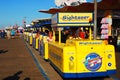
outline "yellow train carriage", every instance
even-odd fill
[[[45,36],[41,35],[41,38],[39,42],[39,51],[41,56],[46,60],[48,60],[48,45],[47,36]]]
[[[48,44],[49,55],[49,59],[54,68],[60,73],[63,78],[78,78],[95,77],[101,77],[110,75],[116,73],[116,66],[114,46],[113,45],[105,44],[107,43],[103,40],[92,40],[92,33],[91,26],[95,25],[91,23],[93,19],[93,14],[91,13],[57,13],[52,16],[52,24],[53,28],[57,26],[59,33],[58,37],[59,37],[58,43],[57,41],[49,43]],[[72,38],[67,40],[66,43],[61,43],[61,37],[62,25],[64,29],[67,26],[73,27],[71,29],[75,27],[73,26],[77,26],[79,29],[81,25],[82,26],[89,26],[86,28],[89,28],[89,39],[85,39],[80,37],[80,39],[78,38]],[[81,31],[83,30],[82,28]]]
[[[41,48],[42,36],[44,36],[40,34],[38,44],[38,50],[41,56]]]
[[[35,43],[35,49],[38,50],[39,48],[39,38],[36,38]]]
[[[68,40],[66,44],[62,43],[59,46],[59,43],[49,43],[48,48],[49,46],[49,59],[50,61],[58,72],[60,73],[62,77],[67,78],[77,78],[92,77],[96,77],[107,76],[113,74],[117,73],[116,72],[115,55],[114,47],[111,45],[107,45],[103,42],[105,41],[97,40],[88,40],[84,41],[80,40]]]
[[[48,42],[44,42],[43,44],[44,48],[43,58],[46,60],[48,60],[49,56],[48,58],[48,51],[49,53],[48,46]]]
[[[33,42],[32,34],[30,31],[28,34],[28,42],[31,46]]]
[[[24,38],[24,40],[28,42],[28,35],[29,33],[28,32],[24,32],[23,34]]]
[[[38,48],[39,46],[39,37],[36,37],[37,33],[33,33],[33,44],[32,42],[33,48],[35,48],[36,50],[40,49]]]
[[[32,41],[33,39],[32,44],[33,48],[35,48],[36,40],[35,36],[36,38],[36,33],[32,33],[32,39],[33,37]]]

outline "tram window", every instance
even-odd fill
[[[61,42],[64,43],[65,43],[67,39],[69,34],[69,30],[63,30],[65,31],[61,31]],[[57,30],[55,33],[55,38],[56,36],[55,41],[59,41],[59,32]]]

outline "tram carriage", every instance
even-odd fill
[[[53,28],[57,26],[57,27],[59,30],[59,41],[51,42],[48,43],[48,50],[49,60],[52,65],[58,72],[63,78],[78,78],[95,77],[101,77],[110,75],[116,73],[116,69],[115,54],[115,50],[113,45],[105,44],[107,43],[103,40],[92,40],[91,29],[92,24],[88,22],[90,21],[88,20],[92,20],[92,13],[58,13],[52,16],[53,20],[52,26]],[[89,31],[90,35],[89,39],[81,39],[75,38],[71,39],[67,39],[66,43],[61,43],[61,26],[65,27],[66,26],[74,27],[75,26],[84,26],[84,25],[89,27]],[[82,22],[79,22],[80,21]]]
[[[30,31],[28,34],[28,42],[31,46],[33,42],[32,34]]]
[[[49,43],[49,59],[53,65],[64,78],[75,78],[90,77],[107,76],[111,74],[114,74],[116,69],[115,65],[115,58],[114,47],[111,45],[107,45],[102,41],[93,41],[85,40],[87,41],[79,40],[75,40],[71,41],[67,41],[67,43],[65,44],[58,45],[58,43]]]
[[[99,77],[108,76],[116,73],[116,67],[115,54],[115,50],[113,45],[107,44],[106,43],[104,40],[94,40],[92,39],[91,30],[91,26],[95,25],[91,23],[89,23],[90,21],[88,20],[92,20],[93,14],[91,13],[58,13],[52,16],[52,21],[53,35],[54,39],[52,42],[48,42],[46,39],[47,36],[40,34],[39,40],[38,40],[39,42],[35,44],[38,44],[39,48],[38,48],[40,53],[44,59],[49,60],[51,65],[54,67],[63,78],[78,78],[95,77]],[[74,38],[70,38],[66,40],[66,43],[61,43],[61,32],[62,28],[65,28],[66,26],[70,26],[71,28],[83,26],[87,27],[89,31],[89,38],[87,39]],[[56,31],[54,30],[58,30],[58,34],[55,38]]]

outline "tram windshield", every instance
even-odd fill
[[[68,28],[64,27],[61,27],[60,30],[60,34],[58,28],[56,32],[55,30],[55,38],[56,36],[55,41],[59,41],[59,33],[61,36],[60,38],[61,42],[62,43],[66,43],[66,40],[69,39],[83,39],[81,40],[86,39],[90,39],[90,27],[66,27]]]

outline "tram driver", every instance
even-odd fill
[[[66,29],[62,31],[61,34],[61,41],[62,43],[66,43],[66,39],[67,41],[69,34],[70,36],[70,30],[68,29]]]

